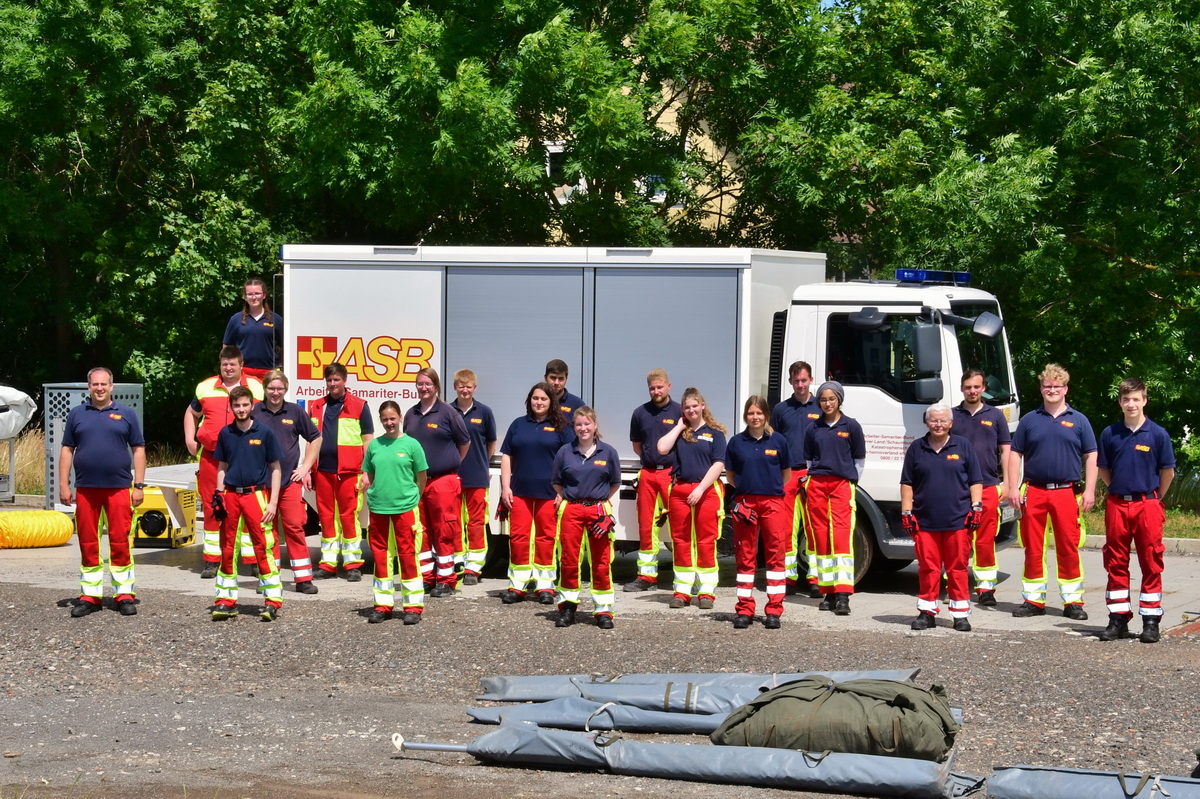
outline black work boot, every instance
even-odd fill
[[[843,616],[851,614],[849,601],[850,597],[850,593],[837,593],[833,609],[835,615]]]
[[[1098,636],[1101,641],[1112,641],[1129,637],[1128,624],[1128,619],[1124,614],[1110,613],[1108,625]]]
[[[1144,643],[1157,643],[1160,639],[1160,617],[1156,616],[1143,616],[1143,629],[1139,640]]]
[[[571,626],[575,623],[576,609],[576,603],[570,602],[564,602],[561,606],[559,616],[556,622],[556,627],[563,628]]]

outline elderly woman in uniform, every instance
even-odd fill
[[[971,536],[982,520],[982,474],[972,445],[967,439],[951,434],[952,414],[948,405],[938,403],[927,408],[923,417],[929,432],[912,442],[906,453],[901,476],[901,517],[903,530],[914,538],[919,573],[918,616],[910,625],[915,631],[933,628],[938,611],[941,577],[944,569],[947,576],[950,611],[955,631],[969,632],[970,597],[967,577]]]

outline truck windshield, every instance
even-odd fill
[[[1013,392],[1010,380],[1011,371],[1008,360],[1004,334],[991,339],[975,335],[969,327],[955,327],[963,369],[976,368],[985,373],[984,401],[991,405],[1005,405],[1014,401]],[[999,315],[999,311],[995,303],[951,303],[951,310],[956,315],[973,318],[986,311]]]
[[[856,329],[849,324],[849,313],[837,313],[829,315],[826,360],[828,378],[849,385],[863,385],[876,387],[904,403],[916,403],[916,382],[919,378],[931,376],[918,373],[915,368],[914,345],[915,330],[920,322],[916,313],[889,313],[887,323],[876,330],[865,331]]]

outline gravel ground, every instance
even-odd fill
[[[0,797],[309,797],[356,796],[457,797],[570,795],[704,799],[731,796],[730,788],[606,775],[484,766],[465,755],[421,752],[399,758],[389,739],[398,730],[410,740],[462,743],[491,728],[470,724],[464,712],[479,690],[479,678],[487,675],[679,671],[769,672],[820,669],[921,668],[918,683],[942,682],[965,715],[955,770],[985,776],[993,766],[1023,763],[1187,775],[1195,764],[1198,659],[1195,635],[1170,635],[1153,647],[1131,641],[1103,644],[1089,634],[1021,630],[958,634],[943,628],[928,633],[843,631],[811,627],[797,608],[778,631],[733,631],[726,614],[693,609],[619,616],[616,631],[600,631],[587,620],[567,630],[554,629],[552,609],[529,603],[504,607],[494,596],[503,583],[491,579],[473,595],[431,601],[421,625],[365,624],[369,582],[354,588],[358,599],[294,601],[290,588],[280,620],[268,625],[252,614],[219,625],[208,620],[208,600],[165,589],[142,590],[140,615],[127,619],[110,610],[75,620],[67,615],[74,591],[6,583],[0,601],[5,620],[0,627]],[[798,796],[795,792],[737,788],[737,796]]]

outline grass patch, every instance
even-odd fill
[[[14,460],[16,465],[14,480],[14,492],[20,494],[45,495],[45,435],[41,429],[31,428],[21,433],[17,440]],[[190,459],[185,447],[181,445],[171,445],[149,442],[147,448],[147,466],[169,465],[186,462]],[[0,446],[0,472],[8,472],[8,446]]]
[[[1167,508],[1163,534],[1165,538],[1200,539],[1200,517],[1191,512],[1176,508]],[[1105,533],[1103,506],[1098,503],[1097,509],[1085,514],[1085,519],[1089,536],[1103,537]]]

